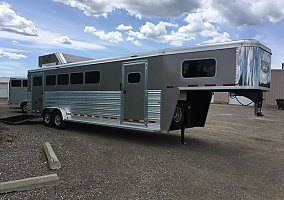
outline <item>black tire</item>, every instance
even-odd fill
[[[185,115],[185,109],[184,105],[180,104],[179,102],[176,107],[174,112],[172,121],[171,125],[171,129],[174,130],[180,129],[182,126],[184,121]]]
[[[55,111],[53,114],[53,119],[54,127],[58,129],[63,129],[65,125],[65,123],[64,123],[62,115],[60,111]]]
[[[48,127],[52,127],[53,125],[53,117],[51,112],[47,111],[45,111],[43,115],[43,119],[44,125]]]
[[[23,113],[27,113],[27,102],[23,102],[20,107]]]

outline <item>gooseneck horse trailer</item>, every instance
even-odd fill
[[[270,86],[271,66],[271,50],[255,40],[243,40],[230,42],[175,49],[167,49],[160,51],[126,57],[110,59],[93,60],[49,66],[28,71],[28,112],[33,115],[41,115],[46,126],[62,127],[65,121],[86,123],[144,131],[167,133],[173,130],[204,126],[213,92],[218,91],[224,91],[248,97],[256,103],[258,114],[260,113],[262,104],[262,92],[268,90]]]

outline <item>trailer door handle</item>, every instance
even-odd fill
[[[120,91],[122,91],[122,81],[120,84]]]
[[[126,94],[126,90],[124,90],[123,93]]]

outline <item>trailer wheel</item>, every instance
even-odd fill
[[[20,107],[23,113],[27,113],[27,102],[23,102]]]
[[[45,126],[49,127],[53,126],[53,122],[52,115],[49,111],[45,111],[43,115],[43,121]]]
[[[53,115],[53,121],[54,119],[53,123],[54,121],[54,127],[58,129],[63,129],[64,127],[64,123],[62,115],[60,111],[55,111]]]
[[[184,119],[185,113],[184,106],[182,104],[178,103],[176,107],[174,112],[172,121],[171,125],[171,129],[173,130],[180,129],[182,127]]]

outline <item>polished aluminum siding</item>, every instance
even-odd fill
[[[74,121],[88,123],[92,123],[104,125],[134,129],[160,131],[160,109],[161,91],[157,90],[148,91],[148,118],[149,122],[147,126],[141,127],[134,123],[132,124],[121,124],[121,91],[60,91],[44,92],[44,108],[62,108],[66,111],[68,116],[67,119],[69,121]]]
[[[246,46],[242,47],[238,47],[237,49],[236,56],[236,81],[235,83],[240,86],[250,86],[258,88],[259,87],[265,87],[269,88],[271,79],[270,77],[271,61],[271,54],[268,52],[263,50],[262,48],[253,46]]]
[[[161,90],[150,90],[152,91],[148,91],[148,121],[151,122],[156,122],[154,123],[148,123],[148,127],[157,128],[155,129],[160,129],[160,118],[161,96]]]
[[[120,118],[120,107],[121,103],[120,99],[121,93],[120,91],[65,91],[56,91],[54,92],[45,92],[44,97],[44,107],[59,107],[65,109],[67,113],[87,115],[91,115],[95,114],[100,116],[115,117]]]

